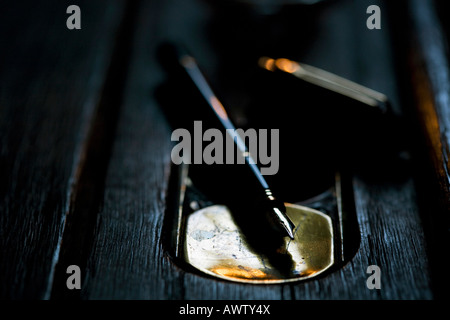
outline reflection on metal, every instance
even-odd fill
[[[297,63],[293,61],[286,59],[282,58],[280,59],[276,59],[275,62],[275,66],[279,69],[285,72],[290,73],[294,73],[299,70],[300,70],[300,65]]]
[[[184,244],[184,259],[188,263],[204,273],[227,280],[248,283],[281,283],[308,279],[318,275],[332,266],[334,262],[333,231],[330,217],[316,210],[302,206],[290,204],[286,204],[287,214],[296,226],[294,241],[285,236],[283,245],[274,252],[275,260],[273,255],[256,252],[249,244],[239,228],[234,222],[230,212],[225,206],[217,205],[210,206],[194,212],[187,217]]]
[[[338,93],[373,107],[381,107],[389,101],[384,94],[368,88],[324,70],[305,64],[282,58],[278,59],[274,59],[267,57],[261,57],[258,62],[259,66],[267,70],[272,71],[280,70],[284,72],[289,73],[301,79],[310,83]]]

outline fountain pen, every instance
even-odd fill
[[[221,129],[229,134],[237,131],[229,117],[225,108],[215,94],[203,73],[197,63],[195,58],[182,46],[171,44],[164,44],[160,49],[160,57],[164,55],[165,64],[169,64],[171,69],[176,68],[182,71],[197,89],[206,103],[208,109],[202,114],[208,114],[215,118],[214,122],[221,126]],[[233,139],[240,154],[244,155],[245,161],[246,178],[252,180],[250,185],[255,186],[258,190],[258,199],[262,199],[266,217],[270,225],[281,235],[294,239],[295,230],[295,226],[286,213],[286,208],[283,202],[276,198],[264,177],[252,157],[248,151],[244,141],[237,134],[229,137]]]

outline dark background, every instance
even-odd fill
[[[445,261],[449,243],[449,172],[448,168],[450,116],[448,53],[448,22],[444,18],[443,1],[326,1],[313,5],[252,6],[230,1],[171,0],[167,1],[3,1],[0,7],[0,299],[265,299],[288,300],[326,299],[441,299],[447,297],[448,279]],[[220,281],[186,270],[172,259],[163,235],[169,229],[167,215],[169,180],[171,173],[171,128],[157,92],[167,76],[155,55],[159,43],[173,38],[188,46],[231,111],[237,126],[248,126],[247,119],[285,121],[292,125],[307,126],[296,114],[295,107],[269,104],[256,113],[254,101],[264,100],[250,64],[260,55],[289,58],[319,67],[384,93],[389,97],[398,125],[372,124],[363,135],[359,117],[344,112],[332,122],[351,133],[343,149],[335,147],[342,142],[328,129],[329,119],[325,111],[315,120],[320,130],[303,141],[291,140],[289,144],[295,154],[300,154],[305,145],[319,152],[313,162],[318,173],[317,193],[328,181],[325,173],[336,165],[336,157],[345,163],[351,174],[355,212],[361,241],[352,259],[339,269],[315,280],[283,285],[253,286]],[[300,89],[289,97],[293,104],[302,103],[311,109],[343,104]],[[83,289],[71,291],[66,288],[66,267],[74,264],[81,267]],[[373,4],[379,5],[382,13],[382,30],[368,30],[366,8]],[[71,3],[81,7],[81,30],[68,30],[66,9]],[[374,264],[381,268],[381,290],[368,290],[366,268]],[[284,175],[304,173],[307,180],[311,163],[296,166],[291,163]]]

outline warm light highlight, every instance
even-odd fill
[[[281,59],[277,59],[275,62],[276,67],[281,70],[288,73],[293,73],[299,69],[299,64],[295,62],[288,59],[282,58]]]
[[[261,57],[258,62],[259,66],[266,69],[270,71],[274,71],[276,67],[275,66],[275,60],[271,58],[267,57]]]
[[[214,96],[213,95],[210,99],[210,103],[217,115],[224,120],[228,120],[228,116],[223,106],[219,100]]]
[[[219,266],[221,267],[212,268],[211,270],[212,272],[222,276],[240,279],[251,279],[253,280],[258,279],[262,279],[267,280],[271,276],[266,273],[258,269],[239,267],[229,267]]]

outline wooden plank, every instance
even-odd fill
[[[67,290],[67,265],[77,265],[81,271],[85,269],[87,257],[91,249],[98,210],[102,203],[106,173],[108,168],[115,136],[116,129],[122,103],[127,74],[130,58],[131,44],[134,27],[136,8],[135,2],[127,2],[123,9],[122,21],[119,29],[116,33],[115,44],[110,64],[102,90],[101,98],[98,104],[85,145],[83,161],[79,167],[78,182],[74,191],[61,245],[59,261],[56,267],[52,295],[53,299],[68,299],[79,298],[79,290]]]
[[[300,299],[427,299],[433,298],[429,276],[429,269],[419,209],[416,200],[416,190],[412,176],[413,172],[410,163],[397,160],[388,154],[388,141],[383,141],[383,134],[379,134],[381,144],[372,146],[374,153],[385,154],[374,161],[370,159],[357,159],[362,162],[354,164],[354,174],[353,185],[357,216],[361,237],[360,247],[352,261],[336,272],[323,279],[295,287],[295,298]],[[390,36],[391,30],[384,3],[379,1],[359,1],[355,2],[344,2],[323,13],[321,33],[317,35],[317,39],[328,39],[323,42],[319,41],[308,50],[305,56],[307,62],[319,66],[386,94],[392,102],[393,111],[397,114],[402,114],[401,93],[398,88]],[[380,6],[383,18],[381,30],[368,30],[365,24],[368,16],[365,12],[368,6],[374,4]],[[366,270],[369,265],[378,265],[381,269],[381,290],[369,290],[366,286],[367,275]],[[405,140],[400,147],[407,145]]]
[[[152,90],[162,78],[157,65],[152,57],[156,43],[155,36],[159,33],[161,14],[160,3],[153,1],[142,2],[136,21],[137,28],[133,41],[131,63],[126,83],[123,104],[117,130],[117,137],[113,146],[111,159],[106,177],[103,203],[98,212],[92,250],[88,256],[81,297],[85,299],[138,299],[165,298],[168,294],[177,298],[179,280],[170,277],[170,265],[164,256],[159,242],[160,230],[162,223],[166,183],[168,178],[169,159],[167,151],[170,143],[169,132],[152,96]]]
[[[58,259],[64,225],[69,209],[72,192],[77,182],[77,171],[83,156],[85,139],[98,101],[109,63],[114,36],[121,13],[122,2],[113,0],[106,6],[99,2],[77,1],[82,11],[82,30],[69,30],[66,26],[66,8],[73,3],[66,1],[48,1],[44,4],[31,1],[18,1],[2,4],[0,12],[0,39],[2,46],[0,53],[0,168],[1,172],[0,189],[0,296],[4,299],[48,299],[50,295],[56,263]]]
[[[448,290],[449,280],[444,275],[446,271],[446,266],[444,254],[448,249],[450,238],[450,176],[449,172],[450,138],[450,75],[448,57],[448,34],[440,23],[439,16],[446,12],[442,10],[443,2],[437,1],[438,6],[433,2],[409,1],[403,1],[392,7],[392,12],[397,18],[397,26],[395,34],[395,40],[401,48],[402,59],[398,62],[403,71],[404,76],[402,80],[409,95],[409,116],[416,129],[413,135],[416,142],[415,154],[420,166],[417,170],[416,179],[418,183],[419,196],[419,202],[422,208],[422,220],[425,228],[434,290],[438,298],[448,297]],[[448,26],[447,21],[443,19],[444,27]]]

